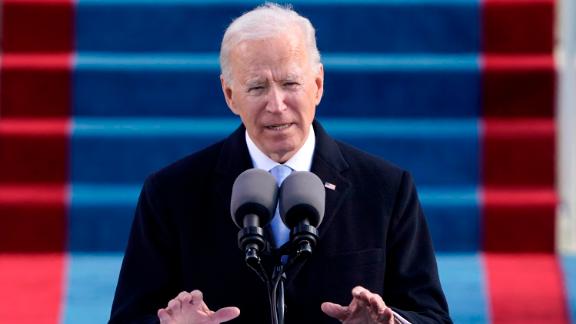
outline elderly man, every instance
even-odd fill
[[[267,3],[239,17],[226,29],[221,48],[221,83],[227,106],[242,119],[242,125],[225,140],[181,160],[151,175],[146,181],[140,197],[112,308],[111,323],[151,322],[172,323],[219,323],[231,320],[240,323],[263,323],[269,321],[265,287],[245,264],[236,242],[237,229],[231,220],[229,208],[232,183],[241,172],[253,167],[270,171],[282,164],[288,171],[312,171],[326,184],[326,209],[323,223],[319,226],[320,238],[315,252],[304,265],[288,271],[286,279],[286,323],[393,323],[398,320],[419,323],[450,322],[445,299],[439,282],[433,249],[413,183],[409,174],[386,162],[332,139],[314,119],[316,108],[322,99],[324,75],[313,28],[309,21],[290,9]],[[271,239],[278,239],[279,231],[270,231]]]

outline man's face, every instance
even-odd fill
[[[222,79],[222,86],[227,103],[234,114],[239,115],[251,138],[262,152],[275,161],[282,163],[291,158],[305,142],[323,92],[323,68],[314,68],[311,64],[302,37],[291,35],[282,35],[262,40],[250,40],[239,43],[230,53],[230,63],[232,78],[229,85]]]

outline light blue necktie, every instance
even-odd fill
[[[279,206],[277,205],[274,217],[271,222],[271,227],[275,244],[276,247],[280,247],[288,241],[290,232],[289,230],[283,222],[279,213]],[[279,187],[287,176],[291,174],[293,170],[290,167],[280,164],[270,170],[270,172],[275,178]]]

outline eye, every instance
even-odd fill
[[[298,82],[294,81],[286,81],[288,82],[284,82],[284,86],[288,88],[294,88],[299,86],[300,84]]]
[[[264,90],[264,86],[260,86],[261,85],[257,86],[252,86],[248,88],[248,92],[251,93],[258,93],[263,91]]]

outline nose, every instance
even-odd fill
[[[268,94],[266,109],[269,112],[280,112],[285,111],[287,107],[285,103],[285,94],[282,88],[275,85],[270,88]]]

